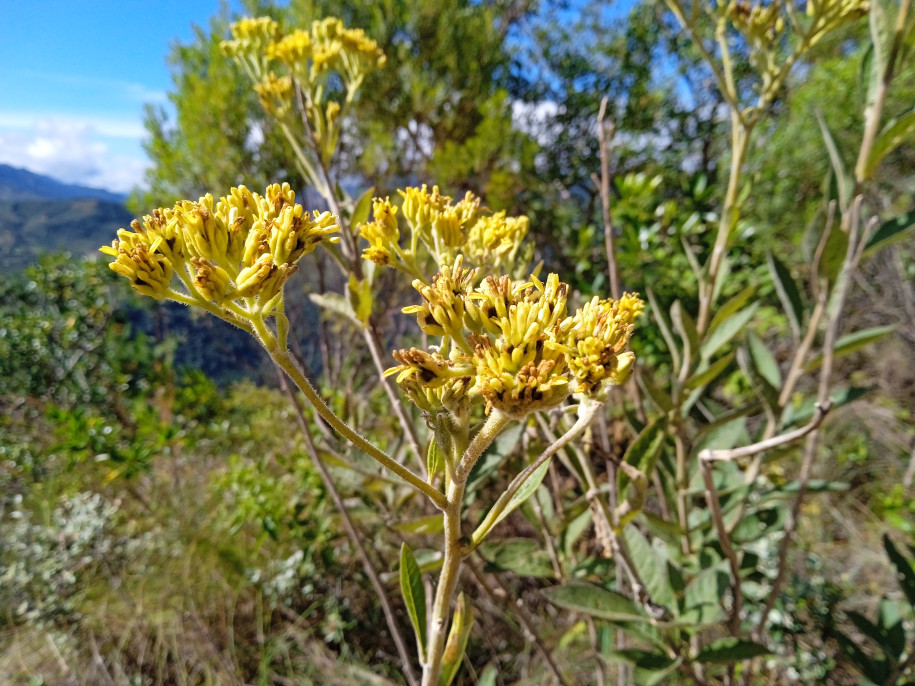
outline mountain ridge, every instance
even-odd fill
[[[45,176],[0,163],[0,270],[18,270],[33,264],[42,253],[65,251],[80,257],[97,255],[98,246],[112,242],[118,228],[127,227],[134,217],[125,207],[125,196],[99,189],[64,183]]]
[[[51,177],[6,164],[0,164],[0,201],[12,202],[19,201],[44,200],[59,201],[64,200],[93,199],[123,205],[128,196],[102,189],[62,182]]]

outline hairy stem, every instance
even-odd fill
[[[407,468],[397,462],[376,446],[371,443],[347,425],[329,409],[309,380],[305,377],[287,351],[271,351],[271,355],[276,363],[285,371],[310,402],[321,417],[333,428],[354,445],[419,491],[425,494],[439,508],[444,509],[447,504],[445,496],[439,491]]]
[[[384,586],[362,543],[362,539],[356,529],[341,496],[334,483],[327,468],[319,456],[310,430],[300,403],[291,389],[281,368],[277,367],[278,374],[282,388],[292,403],[304,437],[309,455],[333,501],[340,516],[349,539],[355,548],[365,571],[380,603],[404,670],[404,674],[410,686],[417,686],[418,681],[406,643],[400,630]]]

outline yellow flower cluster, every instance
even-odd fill
[[[767,5],[757,4],[751,5],[744,0],[732,0],[727,7],[728,16],[736,28],[745,35],[751,44],[762,46],[772,42],[775,38],[784,28],[784,21],[781,15],[781,6],[777,1]]]
[[[440,270],[429,286],[418,280],[413,282],[424,303],[404,308],[404,313],[415,314],[423,332],[443,339],[441,347],[430,353],[413,348],[393,352],[399,365],[386,371],[388,375],[397,375],[397,383],[413,402],[426,411],[445,409],[453,413],[465,412],[477,401],[517,419],[530,412],[555,407],[572,392],[598,398],[609,386],[623,383],[630,377],[635,355],[626,349],[637,317],[644,307],[637,295],[626,294],[618,301],[595,298],[571,316],[566,316],[568,286],[552,273],[543,282],[533,275],[528,282],[515,282],[507,276],[486,278],[479,287],[472,287],[476,270],[464,268],[460,255],[452,267]]]
[[[278,23],[270,17],[260,17],[256,18],[246,17],[231,25],[230,29],[232,40],[222,42],[220,46],[224,54],[233,58],[246,53],[258,52],[274,42],[281,35]]]
[[[158,299],[169,298],[181,300],[188,297],[220,305],[242,298],[240,305],[246,310],[267,314],[276,306],[284,284],[297,269],[296,262],[323,242],[336,242],[336,238],[328,235],[338,230],[335,218],[328,212],[311,215],[295,202],[295,195],[288,184],[268,186],[263,197],[242,186],[231,189],[229,195],[216,201],[209,194],[196,201],[180,201],[172,208],[155,210],[141,222],[133,221],[130,230],[120,229],[116,241],[100,250],[116,259],[110,264],[111,269],[127,278],[138,292]],[[172,289],[171,282],[175,274],[184,285],[187,295]]]
[[[385,56],[375,41],[369,38],[362,29],[347,29],[340,19],[331,17],[313,22],[309,30],[297,29],[283,36],[276,21],[266,17],[241,19],[230,27],[233,39],[220,43],[224,54],[235,59],[252,59],[258,62],[262,57],[283,63],[293,75],[304,83],[312,83],[333,70],[339,72],[347,83],[352,84],[360,81],[366,73],[384,64]]]
[[[519,248],[529,229],[528,217],[507,217],[505,212],[492,214],[482,209],[480,198],[469,192],[456,204],[452,197],[442,194],[436,185],[431,190],[425,185],[399,191],[402,198],[402,213],[414,237],[411,245],[422,242],[440,266],[452,263],[458,254],[485,271],[500,271],[515,260]],[[416,255],[410,250],[402,250],[398,244],[401,233],[397,217],[397,210],[388,197],[374,201],[374,221],[361,225],[360,232],[369,245],[363,252],[363,257],[379,264],[398,266],[395,257],[402,262],[414,259]]]

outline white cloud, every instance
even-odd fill
[[[139,122],[109,118],[40,116],[17,113],[0,113],[0,162],[49,176],[65,182],[106,189],[116,192],[127,192],[142,183],[143,173],[148,164],[140,145],[145,130]]]

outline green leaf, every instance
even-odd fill
[[[708,360],[722,347],[726,344],[739,332],[747,326],[759,307],[759,303],[754,303],[732,315],[722,322],[717,329],[708,336],[702,346],[701,353],[702,358]]]
[[[804,305],[800,290],[791,275],[787,267],[770,252],[767,259],[770,275],[777,294],[780,300],[795,339],[800,339],[800,331],[804,318]]]
[[[852,187],[852,183],[837,145],[821,112],[817,110],[816,115],[830,159],[836,182],[838,187],[839,201],[839,205],[843,212],[847,209]]]
[[[444,529],[443,516],[439,511],[439,513],[425,516],[399,523],[394,526],[395,529],[404,533],[431,534],[441,533]]]
[[[656,418],[644,428],[630,444],[623,457],[623,461],[629,464],[646,474],[650,474],[653,470],[655,463],[663,445],[665,434],[664,430],[668,419],[663,415]],[[618,473],[620,492],[623,492],[628,478],[621,469]]]
[[[915,609],[915,572],[912,561],[907,559],[901,554],[887,534],[884,534],[883,539],[884,547],[890,560],[896,569],[896,577],[905,595],[913,609]]]
[[[348,299],[337,293],[327,293],[321,294],[309,293],[309,299],[320,307],[336,314],[344,316],[358,326],[362,326],[356,315]]]
[[[426,658],[426,606],[425,591],[420,570],[412,551],[406,544],[402,542],[400,562],[400,584],[407,611],[416,634],[417,643],[423,662]]]
[[[703,570],[688,582],[685,588],[683,606],[687,612],[707,607],[706,618],[711,617],[712,621],[717,621],[717,618],[723,616],[720,599],[726,593],[730,583],[727,571],[728,567],[726,561],[721,561]]]
[[[878,625],[885,636],[887,651],[888,655],[900,658],[906,647],[906,632],[899,606],[896,602],[883,596],[878,607]]]
[[[780,389],[782,382],[781,372],[778,364],[774,356],[764,342],[752,332],[748,330],[747,335],[747,341],[751,359],[756,370],[762,378],[766,380],[774,389]]]
[[[841,271],[847,255],[849,242],[848,235],[839,228],[831,227],[828,234],[824,248],[817,265],[817,273],[831,283],[835,283]]]
[[[915,226],[915,210],[914,210],[882,223],[873,234],[868,241],[866,248],[866,252],[875,252],[896,242],[903,239]]]
[[[661,309],[658,304],[651,288],[646,288],[646,292],[650,306],[650,311],[658,325],[661,334],[670,353],[675,371],[680,369],[680,360],[679,351],[676,345],[669,325],[665,318]]]
[[[756,395],[772,413],[777,415],[780,411],[778,386],[774,386],[771,382],[762,375],[755,365],[749,343],[737,351],[737,356],[739,367],[751,384]],[[752,332],[747,331],[748,340]]]
[[[627,526],[622,530],[622,535],[636,569],[653,602],[666,608],[670,611],[676,610],[676,600],[666,568],[666,559],[655,550],[649,542],[635,526]]]
[[[883,158],[909,139],[915,130],[915,110],[910,110],[899,117],[888,122],[875,141],[869,158],[859,174],[859,180],[863,181],[871,178],[879,165]]]
[[[703,663],[731,663],[750,659],[772,653],[769,649],[758,643],[734,637],[728,637],[713,642],[703,648],[695,658],[694,662]]]
[[[769,534],[774,530],[783,527],[787,512],[784,507],[774,507],[758,510],[754,513],[745,515],[733,530],[731,536],[732,542],[739,544],[746,544],[757,540]]]
[[[492,664],[488,664],[477,681],[477,686],[498,686],[499,669]]]
[[[352,309],[357,320],[362,326],[366,325],[371,314],[373,302],[371,284],[368,279],[357,279],[354,274],[350,274],[348,285],[348,293]]]
[[[472,536],[475,541],[482,540],[485,536],[511,513],[521,505],[534,494],[542,482],[548,470],[550,460],[546,460],[538,468],[531,473],[509,500],[502,510],[485,530],[477,529]],[[500,498],[493,507],[497,507],[501,501]]]
[[[351,218],[351,227],[356,230],[360,224],[365,223],[368,219],[372,204],[373,196],[375,188],[370,186],[360,197],[355,204]]]
[[[567,557],[572,558],[575,544],[591,525],[592,519],[591,511],[585,507],[580,513],[575,516],[562,527],[562,549],[565,553]]]
[[[707,335],[710,334],[715,330],[727,319],[743,307],[756,291],[756,286],[752,285],[745,288],[740,292],[719,308],[717,308],[714,316],[708,328]]]
[[[672,305],[670,311],[671,319],[675,331],[679,334],[683,347],[683,352],[684,362],[687,363],[695,358],[698,346],[698,334],[695,323],[691,316],[684,309],[680,301],[676,300]]]
[[[846,614],[848,618],[860,632],[882,650],[891,662],[897,662],[905,647],[905,641],[906,637],[901,615],[893,602],[883,597],[879,608],[878,623],[873,623],[863,615],[854,611],[847,611]]]
[[[782,429],[791,425],[798,425],[806,423],[813,417],[815,405],[815,398],[807,398],[800,406],[796,407],[789,405],[782,420]],[[830,395],[831,412],[860,398],[872,390],[875,386],[861,387],[852,386],[833,390]]]
[[[651,622],[650,618],[630,599],[622,594],[595,586],[581,583],[575,583],[567,585],[548,588],[543,591],[544,596],[552,603],[565,609],[612,621],[633,622]]]
[[[855,352],[887,336],[895,330],[895,325],[885,325],[857,331],[841,337],[836,343],[833,355],[835,359]],[[823,356],[821,355],[813,359],[805,365],[805,371],[810,372],[816,369],[822,364]]]
[[[518,445],[525,426],[523,422],[515,422],[502,431],[474,466],[468,478],[467,493],[474,493],[482,481],[501,466],[508,457],[514,452]]]
[[[677,658],[672,658],[663,653],[637,649],[624,649],[610,652],[606,656],[607,659],[612,660],[616,658],[632,664],[637,668],[650,671],[665,671],[672,666],[677,663]]]
[[[684,388],[688,390],[704,387],[720,375],[732,362],[736,353],[735,351],[731,351],[703,370],[697,372],[686,381]]]
[[[502,541],[481,544],[479,551],[488,564],[487,571],[509,571],[522,576],[542,578],[554,578],[555,573],[548,554],[535,540],[523,538],[515,538]]]
[[[637,378],[638,384],[662,413],[669,413],[673,408],[673,402],[669,394],[652,383],[648,378],[648,374],[639,374]]]
[[[835,636],[836,640],[842,651],[849,660],[871,681],[876,684],[884,684],[888,675],[888,667],[885,659],[872,659],[859,647],[857,643],[849,638],[843,633],[836,631]]]
[[[472,608],[461,591],[458,597],[454,614],[442,658],[442,668],[438,682],[439,686],[449,686],[459,670],[474,621]]]
[[[430,440],[427,452],[427,470],[430,482],[437,475],[444,471],[446,458],[434,435]]]

